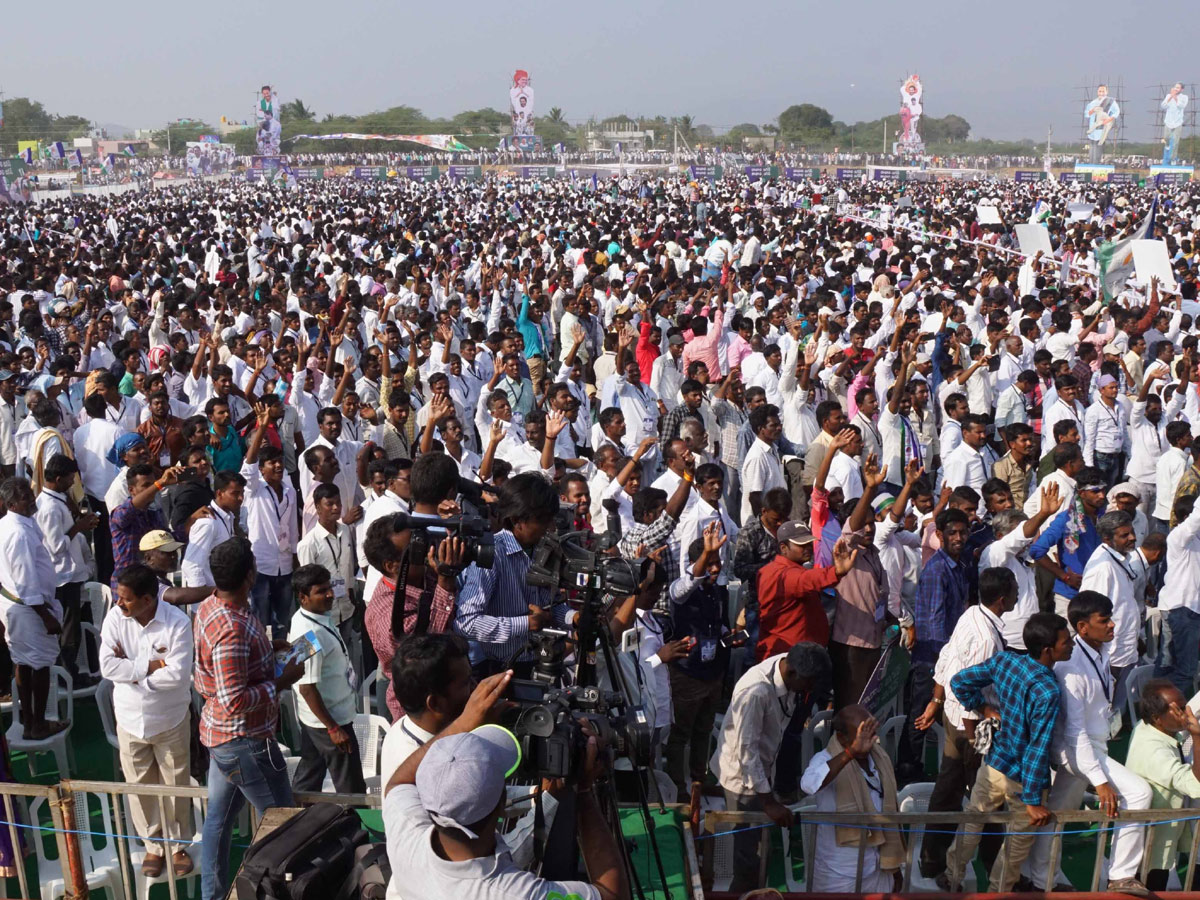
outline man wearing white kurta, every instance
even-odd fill
[[[1118,708],[1123,707],[1125,678],[1138,660],[1138,640],[1142,630],[1142,618],[1134,593],[1137,573],[1126,558],[1137,546],[1131,517],[1126,513],[1114,510],[1103,515],[1097,521],[1097,530],[1102,542],[1095,550],[1084,568],[1080,590],[1096,591],[1109,598],[1113,606],[1112,617],[1115,628],[1115,636],[1108,650],[1110,662],[1116,681],[1113,703]]]
[[[1058,764],[1047,805],[1052,810],[1078,809],[1089,786],[1097,792],[1101,807],[1114,817],[1118,810],[1149,809],[1153,797],[1150,788],[1142,778],[1108,756],[1107,743],[1119,726],[1113,704],[1117,682],[1110,669],[1108,648],[1115,632],[1109,618],[1114,609],[1106,596],[1088,589],[1086,584],[1070,603],[1068,615],[1075,633],[1075,647],[1070,659],[1055,664],[1055,676],[1059,684],[1062,714],[1058,717],[1051,751]],[[1117,828],[1112,837],[1108,887],[1110,891],[1138,893],[1133,887],[1140,866],[1146,829],[1135,824]],[[1038,890],[1052,890],[1053,884],[1044,884],[1052,835],[1039,836],[1028,861],[1030,876]]]

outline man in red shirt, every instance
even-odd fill
[[[834,566],[806,568],[813,558],[814,535],[802,522],[790,521],[780,526],[777,533],[778,555],[758,572],[757,584],[760,612],[760,633],[757,648],[758,661],[786,651],[797,642],[808,640],[827,647],[830,635],[830,625],[820,598],[820,591],[836,584],[853,566],[858,552],[845,541],[839,539],[833,550]]]

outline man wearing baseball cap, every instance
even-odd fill
[[[502,726],[486,724],[507,690],[513,672],[505,671],[479,682],[459,719],[406,758],[385,788],[383,816],[393,880],[401,886],[405,900],[442,900],[449,897],[471,900],[557,898],[576,900],[627,900],[629,893],[617,846],[605,822],[593,791],[596,778],[606,773],[594,735],[589,735],[586,761],[578,782],[578,844],[593,883],[545,880],[516,866],[496,828],[506,801],[505,782],[521,764],[521,749],[516,737]]]
[[[143,562],[158,578],[158,599],[174,606],[183,606],[201,602],[214,592],[212,586],[183,587],[178,554],[185,544],[175,539],[171,532],[161,529],[155,529],[143,535],[139,542],[138,547]]]

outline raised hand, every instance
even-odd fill
[[[856,436],[854,431],[848,427],[840,430],[831,440],[831,451],[843,450],[851,444]]]
[[[558,436],[568,425],[569,421],[561,411],[553,410],[547,415],[546,422],[546,439],[550,441],[555,440]]]
[[[883,483],[885,479],[885,471],[881,469],[879,462],[875,454],[871,453],[867,457],[863,465],[863,478],[864,486],[871,490],[873,490]]]
[[[924,467],[915,459],[908,462],[905,469],[905,477],[906,483],[910,486],[914,484],[921,478],[924,473]]]
[[[714,553],[720,550],[728,540],[728,535],[724,533],[720,521],[714,521],[704,528],[702,536],[704,551],[707,553]]]
[[[1058,511],[1062,504],[1062,499],[1060,488],[1057,482],[1051,481],[1042,488],[1041,493],[1041,509],[1051,515]]]
[[[860,722],[854,739],[848,751],[855,759],[863,759],[868,756],[875,745],[877,738],[878,723],[874,717],[869,717]]]

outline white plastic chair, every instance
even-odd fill
[[[1127,709],[1131,721],[1135,726],[1139,719],[1137,708],[1144,685],[1153,677],[1154,665],[1142,665],[1132,669],[1127,677],[1125,684]]]
[[[907,717],[903,715],[889,717],[878,730],[877,735],[879,742],[895,766],[897,760],[899,743]]]
[[[382,744],[391,726],[382,716],[360,713],[355,716],[353,728],[358,743],[360,760],[368,794],[381,792],[380,775],[380,763]],[[331,777],[327,772],[322,788],[325,793],[335,792]],[[289,774],[294,777],[294,769]]]
[[[370,714],[379,712],[373,699],[376,691],[376,686],[379,679],[379,673],[377,669],[368,674],[364,679],[360,688],[360,693],[357,699],[358,712]]]
[[[86,605],[91,607],[93,619],[92,620],[96,627],[101,627],[106,614],[113,604],[113,598],[110,586],[99,582],[88,582],[83,585],[81,592],[81,606]]]
[[[100,628],[89,622],[84,621],[80,623],[81,637],[77,658],[77,667],[79,672],[94,679],[100,679],[99,661],[99,653],[102,640]],[[95,697],[99,682],[85,687],[78,687],[72,686],[72,691],[75,697]],[[89,640],[95,648],[96,669],[90,667],[88,650]]]
[[[928,812],[930,798],[934,788],[934,782],[919,782],[909,784],[898,792],[897,807],[899,812]],[[909,829],[908,840],[914,865],[910,881],[912,891],[941,891],[934,879],[926,879],[921,876],[917,862],[920,858],[921,849],[925,832],[925,825],[914,825]],[[962,888],[964,892],[974,892],[978,886],[973,865],[968,865],[964,874]],[[949,828],[944,823],[938,828]]]
[[[78,830],[92,833],[78,835],[83,868],[89,891],[104,890],[113,898],[120,896],[122,880],[115,838],[113,834],[111,808],[107,795],[76,792],[74,796],[75,825]],[[65,895],[66,891],[62,860],[47,855],[47,847],[56,847],[56,843],[47,832],[39,832],[33,842],[36,853],[42,900],[54,900]],[[44,817],[48,822],[43,823],[41,813],[45,798],[35,798],[30,805],[30,821],[34,824],[48,824],[49,814]],[[99,823],[90,818],[89,798],[94,799],[102,815]]]
[[[301,745],[301,725],[298,717],[296,696],[294,689],[278,693],[281,723],[279,744],[288,750],[288,755],[299,754]]]
[[[783,870],[788,893],[807,892],[809,867],[815,865],[812,843],[815,836],[815,825],[804,822],[804,813],[813,812],[817,809],[816,797],[806,797],[797,805],[791,808],[797,813],[796,822],[801,834],[801,848],[804,876],[802,880],[796,880],[794,873],[795,868],[793,862],[792,852],[794,848],[791,841],[792,829],[782,829],[783,863]]]
[[[825,710],[813,714],[805,726],[801,734],[801,757],[798,772],[803,773],[814,755],[819,749],[823,749],[832,733],[832,725],[833,711]]]
[[[157,884],[168,885],[169,879],[165,866],[162,875],[152,877],[142,874],[141,864],[146,855],[143,843],[132,836],[134,832],[130,794],[122,797],[126,826],[125,833],[129,836],[129,857],[134,876],[136,896],[141,900],[149,900],[151,886]],[[192,881],[196,881],[198,894],[199,879],[201,874],[200,861],[203,820],[202,801],[200,797],[193,797],[190,822],[184,833],[192,832],[185,842],[171,843],[171,855],[180,850],[186,851],[195,863],[192,872],[185,876],[175,876],[177,887]],[[166,866],[172,865],[172,860],[166,852],[167,843],[158,844],[166,858]],[[198,786],[196,779],[189,779],[190,786]],[[148,798],[150,803],[157,803],[156,798]]]
[[[95,697],[102,725],[107,742],[113,750],[116,770],[120,771],[119,756],[120,750],[115,713],[113,692],[115,687],[111,681],[104,679],[97,686]]]
[[[23,738],[22,714],[15,682],[12,687],[13,705],[13,720],[7,732],[7,739],[11,752],[26,752],[32,776],[37,753],[52,753],[55,758],[60,779],[70,778],[71,762],[71,749],[69,738],[74,719],[74,697],[69,674],[62,667],[52,666],[50,672],[50,688],[47,700],[46,716],[48,721],[67,721],[71,724],[64,730],[48,738],[35,740]]]

